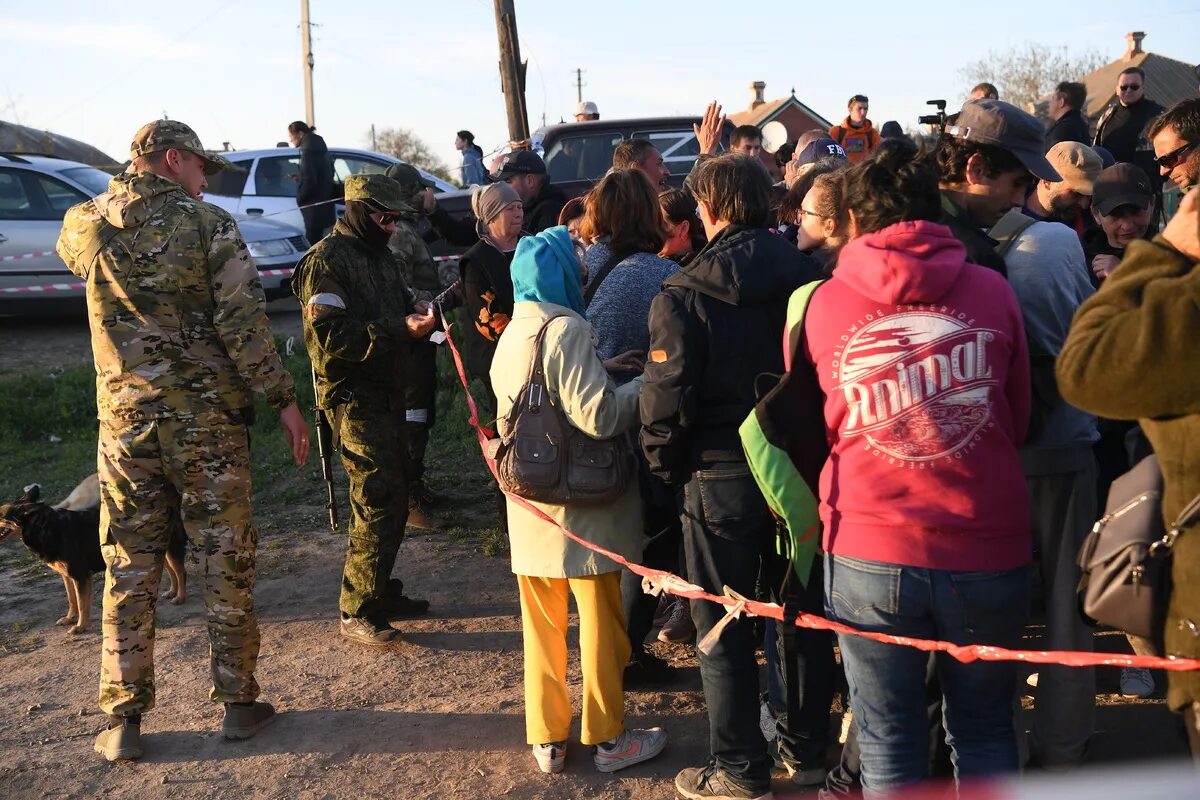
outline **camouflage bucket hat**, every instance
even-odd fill
[[[141,127],[135,135],[131,144],[130,159],[170,149],[184,150],[195,154],[205,161],[205,173],[211,175],[233,165],[223,157],[206,153],[194,131],[184,123],[174,120],[155,120]]]
[[[365,202],[376,210],[408,214],[414,213],[414,209],[404,201],[404,194],[400,185],[397,181],[382,174],[357,174],[349,177],[344,181],[344,200]]]

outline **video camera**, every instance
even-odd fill
[[[938,127],[939,138],[944,132],[947,121],[947,115],[945,111],[947,103],[945,99],[928,100],[926,104],[935,106],[937,110],[936,114],[923,115],[918,117],[918,123],[923,125],[936,126]]]

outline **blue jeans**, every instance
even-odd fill
[[[684,487],[682,520],[684,548],[688,579],[713,594],[720,596],[724,585],[746,597],[754,597],[763,554],[772,543],[775,522],[745,462],[709,464],[695,471]],[[753,619],[743,616],[728,625],[709,654],[699,654],[700,671],[710,724],[710,751],[712,759],[737,784],[749,790],[764,792],[770,788],[771,759],[759,725],[758,666],[755,653],[757,644]],[[699,641],[726,615],[724,606],[697,600],[690,605]]]
[[[967,644],[988,644],[1014,648],[1019,642],[1029,611],[1028,567],[1000,572],[960,572],[903,566],[836,556],[826,556],[826,609],[830,618],[864,630]],[[864,796],[870,798],[926,778],[930,746],[925,687],[928,655],[918,649],[870,641],[856,635],[839,636],[855,720],[858,724]],[[957,779],[1018,771],[1018,755],[1013,722],[1013,703],[1018,671],[1015,662],[960,662],[945,653],[937,653],[935,670],[944,696],[944,723]]]

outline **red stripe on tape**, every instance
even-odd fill
[[[958,645],[947,641],[930,640],[864,631],[814,615],[801,613],[794,624],[801,627],[863,637],[874,641],[905,646],[928,652],[945,652],[961,662],[986,661],[1012,661],[1081,667],[1092,666],[1140,667],[1176,671],[1200,671],[1200,659],[1170,658],[1071,651],[1046,651],[1016,650],[986,645]],[[715,596],[671,573],[646,567],[629,561],[618,554],[587,541],[564,527],[523,498],[506,493],[508,498],[542,520],[554,525],[568,538],[587,549],[605,556],[658,585],[665,592],[695,600],[704,600],[720,604],[731,610],[741,604],[747,614],[783,621],[782,606],[752,600],[736,601],[732,598]],[[476,431],[484,458],[495,479],[497,466],[487,455],[487,442],[494,433],[480,423],[476,404],[470,392],[462,359],[448,328],[447,338],[470,413],[469,422]]]

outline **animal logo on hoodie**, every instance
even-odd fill
[[[895,313],[872,313],[851,328],[834,358],[838,373],[838,388],[844,393],[848,407],[842,434],[847,437],[863,436],[876,455],[896,460],[909,468],[924,469],[937,459],[960,458],[978,442],[983,427],[995,424],[991,414],[991,390],[999,384],[989,363],[988,345],[996,339],[998,331],[975,327],[968,314],[943,306],[900,306]]]

